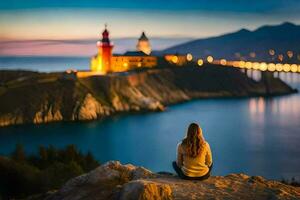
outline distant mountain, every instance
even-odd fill
[[[181,54],[192,53],[196,57],[205,57],[212,54],[215,58],[238,59],[239,55],[247,60],[270,61],[278,61],[278,54],[284,54],[284,61],[293,62],[299,61],[296,56],[300,54],[300,26],[287,22],[282,24],[273,26],[263,26],[253,31],[250,31],[246,29],[242,29],[236,32],[214,37],[203,39],[199,39],[195,40],[168,48],[159,53],[177,53]],[[273,59],[269,54],[269,49],[274,49],[276,54]],[[294,55],[290,60],[287,55],[287,51],[293,51]],[[251,52],[255,52],[256,55],[254,59],[250,55]]]

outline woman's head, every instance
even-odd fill
[[[187,134],[185,139],[183,140],[183,144],[185,145],[187,152],[188,156],[192,157],[196,157],[201,151],[202,150],[205,143],[204,136],[203,138],[202,130],[199,126],[199,125],[195,123],[191,123],[188,128]]]

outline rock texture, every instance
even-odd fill
[[[144,168],[131,165],[122,165],[116,161],[112,161],[103,165],[88,173],[70,180],[59,190],[49,195],[45,200],[81,200],[92,199],[99,200],[103,199],[122,200],[165,200],[214,199],[254,199],[258,200],[281,199],[300,199],[300,188],[286,185],[276,181],[267,180],[259,176],[249,176],[242,174],[231,174],[227,176],[213,176],[204,181],[195,181],[183,180],[172,174],[155,174]]]
[[[237,69],[209,65],[201,68],[192,66],[177,68],[168,68],[152,69],[140,71],[133,71],[129,73],[114,74],[77,79],[74,75],[69,75],[62,73],[40,73],[16,71],[0,71],[0,92],[0,126],[28,123],[45,123],[59,121],[66,121],[89,120],[100,119],[121,112],[162,111],[168,105],[197,98],[243,97],[252,96],[267,96],[274,95],[289,94],[295,91],[280,80],[269,76],[261,81],[257,82],[249,78],[243,73]]]

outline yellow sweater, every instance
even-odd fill
[[[206,142],[203,150],[197,157],[193,158],[188,156],[184,147],[181,142],[177,145],[177,163],[178,167],[180,167],[182,171],[186,176],[193,177],[199,177],[205,175],[209,170],[209,166],[211,166],[212,162],[212,155],[209,144]]]

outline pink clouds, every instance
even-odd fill
[[[87,56],[95,54],[97,50],[95,45],[92,43],[70,43],[62,41],[51,41],[44,40],[46,41],[40,40],[34,41],[27,40],[29,41],[4,41],[0,42],[0,55],[11,56],[35,55],[38,56],[57,56],[61,55],[68,56]]]
[[[4,40],[0,41],[0,56],[89,56],[94,55],[97,51],[96,43],[97,39],[78,39],[76,40]],[[151,45],[154,50],[161,50],[171,46],[191,40],[191,38],[150,38]],[[123,53],[129,50],[135,50],[136,46],[137,38],[116,38],[111,40],[114,44],[114,53]]]

